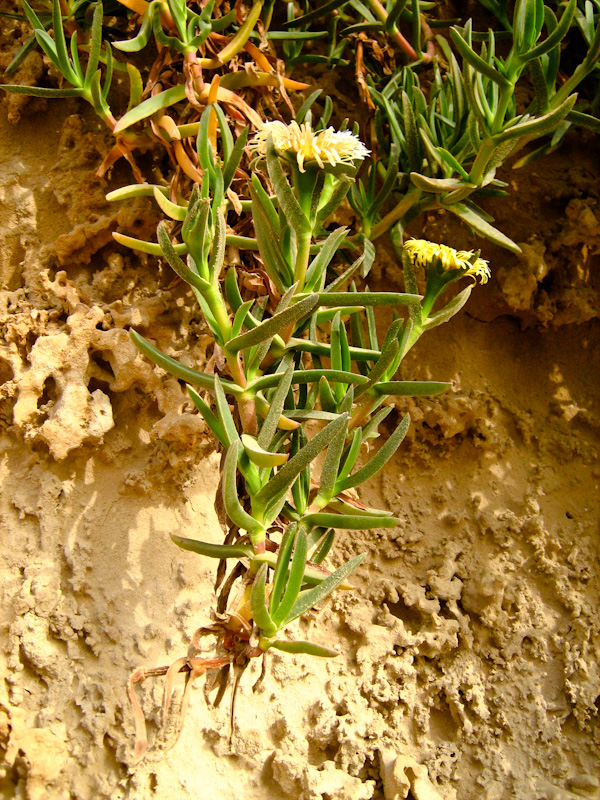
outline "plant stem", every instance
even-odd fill
[[[422,195],[422,190],[415,188],[410,188],[400,203],[379,222],[372,230],[372,234],[369,238],[374,241],[393,227],[418,201]]]
[[[294,282],[297,282],[296,293],[303,292],[304,284],[310,256],[311,232],[297,237],[297,253],[294,274]]]
[[[415,61],[419,59],[419,56],[412,46],[399,31],[394,24],[390,33],[392,38],[400,48],[410,59]],[[385,24],[387,21],[388,16],[386,11],[382,4],[377,0],[367,0],[367,4],[371,9],[376,17]]]

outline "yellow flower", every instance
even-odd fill
[[[289,126],[279,120],[266,123],[249,144],[253,152],[259,157],[265,157],[268,137],[272,135],[275,148],[279,156],[288,156],[297,161],[300,172],[305,172],[305,162],[315,161],[320,168],[324,168],[326,162],[333,167],[339,164],[351,164],[356,160],[363,160],[370,152],[358,138],[351,131],[337,131],[332,127],[317,132],[313,131],[309,123],[298,124],[294,120]]]
[[[404,247],[415,265],[425,268],[432,265],[435,258],[445,271],[458,270],[465,270],[464,274],[479,278],[482,284],[487,282],[491,274],[486,260],[475,256],[474,251],[458,251],[448,246],[434,243],[426,240],[416,239],[410,239],[404,243]]]

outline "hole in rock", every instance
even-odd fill
[[[423,627],[422,615],[415,607],[407,606],[401,598],[398,602],[394,603],[387,602],[386,605],[393,616],[401,620],[405,625],[408,630],[413,634]]]
[[[42,409],[51,402],[55,402],[59,395],[59,390],[56,381],[52,376],[49,376],[45,379],[42,392],[37,402],[37,408]]]
[[[101,375],[97,376],[98,380],[109,382],[115,379],[115,376],[110,362],[106,360],[99,353],[95,353],[91,356],[93,361],[100,371]]]
[[[1,385],[13,379],[14,373],[10,363],[4,360],[0,359],[0,385]]]

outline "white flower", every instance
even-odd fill
[[[294,120],[289,126],[279,120],[266,123],[249,144],[253,152],[259,157],[266,157],[267,140],[270,134],[273,138],[273,143],[278,154],[297,161],[300,172],[305,172],[305,162],[315,161],[320,168],[325,168],[325,162],[334,167],[339,164],[351,164],[356,160],[363,160],[370,152],[358,138],[351,131],[337,131],[331,127],[315,133],[307,122],[299,125]]]
[[[491,274],[487,261],[479,257],[473,258],[475,254],[471,251],[458,251],[448,246],[434,243],[426,240],[410,239],[404,243],[404,248],[410,256],[415,265],[426,268],[436,259],[444,271],[459,270],[465,270],[464,274],[479,278],[482,284],[487,282]]]

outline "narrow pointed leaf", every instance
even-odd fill
[[[417,125],[411,101],[407,93],[403,90],[402,95],[402,115],[406,140],[406,151],[408,156],[409,168],[411,172],[419,172],[422,168],[421,141],[418,132]]]
[[[298,527],[295,538],[294,550],[287,582],[281,601],[273,613],[273,622],[279,627],[292,608],[298,597],[303,581],[304,572],[307,553],[307,540],[306,533],[303,527]]]
[[[252,211],[256,235],[265,270],[275,285],[279,293],[283,294],[286,287],[293,281],[293,274],[290,266],[281,248],[279,241],[280,237],[279,226],[275,230],[268,207],[264,205],[257,192],[256,187],[250,184],[249,190],[252,201]]]
[[[225,113],[218,103],[212,105],[217,116],[219,127],[221,134],[221,138],[223,153],[223,160],[224,164],[227,164],[231,157],[234,146],[234,141]],[[229,184],[225,183],[225,189]]]
[[[389,292],[353,292],[349,293],[341,292],[320,292],[318,305],[328,307],[339,305],[342,306],[370,306],[375,307],[379,306],[398,307],[419,303],[423,296],[417,294],[413,294]]]
[[[292,190],[275,149],[271,135],[267,143],[267,168],[282,210],[290,224],[299,236],[311,233],[311,226]]]
[[[258,435],[258,444],[265,449],[269,449],[277,430],[280,418],[283,412],[285,401],[289,391],[294,371],[294,361],[290,359],[289,365],[281,375],[279,383],[272,397],[269,410]]]
[[[396,451],[406,435],[410,424],[410,417],[407,413],[394,432],[370,461],[355,473],[349,476],[336,486],[336,494],[358,485],[369,479],[379,472]]]
[[[308,314],[316,305],[319,299],[319,295],[315,293],[294,304],[283,311],[276,314],[252,330],[230,340],[227,344],[227,349],[234,352],[254,346],[272,337],[280,331]]]
[[[78,77],[73,70],[70,62],[62,20],[61,11],[59,0],[54,0],[53,7],[53,26],[55,41],[55,49],[62,73],[67,80],[74,85],[78,85]]]
[[[213,238],[211,256],[208,265],[212,282],[217,287],[224,262],[226,243],[226,224],[224,215],[222,209],[218,206],[215,216],[214,239]]]
[[[327,238],[321,247],[318,253],[312,261],[308,268],[306,275],[306,286],[308,290],[312,290],[321,291],[324,284],[327,268],[348,233],[348,228],[336,228]]]
[[[176,545],[183,549],[213,558],[223,559],[232,558],[245,558],[252,557],[253,551],[251,545],[222,545],[204,542],[180,536],[175,534],[171,534],[171,538]]]
[[[339,652],[330,648],[303,640],[291,641],[276,640],[270,643],[270,647],[285,652],[295,654],[306,654],[319,657],[335,657],[339,655]]]
[[[357,399],[372,388],[376,386],[398,355],[399,349],[398,332],[403,323],[402,320],[396,320],[392,325],[389,332],[393,334],[387,343],[385,343],[381,355],[368,375],[368,383],[358,388],[355,395]]]
[[[136,123],[152,115],[157,111],[185,100],[185,86],[181,84],[166,90],[149,98],[133,108],[120,119],[112,132],[116,134],[126,129]]]
[[[323,464],[320,481],[319,492],[319,496],[328,499],[334,496],[335,485],[337,480],[340,461],[344,449],[347,432],[347,422],[329,445],[327,451]]]
[[[331,293],[342,287],[360,268],[364,261],[364,252],[351,266],[329,284],[324,290],[325,293]],[[323,306],[323,303],[319,304]]]
[[[88,61],[85,78],[85,83],[90,86],[92,78],[98,67],[100,52],[102,41],[102,30],[103,8],[102,3],[98,2],[94,11],[91,29],[90,48]]]
[[[232,182],[242,157],[248,136],[248,128],[244,128],[234,145],[229,156],[225,155],[225,164],[223,172],[223,178],[224,190],[228,189]],[[220,123],[221,130],[223,131],[223,124]]]
[[[473,190],[477,188],[477,184],[467,183],[463,180],[455,178],[439,179],[433,179],[418,173],[412,172],[410,176],[413,184],[418,188],[425,192],[438,193],[452,191],[459,189],[468,189]]]
[[[362,442],[362,433],[359,427],[354,430],[352,442],[351,443],[346,456],[343,462],[341,470],[339,474],[337,484],[339,485],[348,476],[357,460]]]
[[[130,330],[130,337],[141,352],[157,365],[176,377],[190,384],[214,391],[215,380],[214,376],[199,372],[178,362],[160,351],[134,330]],[[242,388],[228,381],[223,381],[223,387],[227,393],[237,396],[243,392]]]
[[[222,426],[228,446],[239,439],[239,435],[232,416],[225,394],[221,380],[216,374],[214,377],[214,387],[215,401],[219,420]]]
[[[254,300],[249,300],[244,303],[236,310],[232,327],[232,336],[234,337],[240,334],[241,330],[245,323],[248,313],[254,302]]]
[[[388,528],[397,526],[399,522],[396,518],[392,517],[359,515],[346,515],[323,512],[319,512],[313,514],[305,515],[301,521],[309,527],[323,527],[344,530],[368,530],[374,528]]]
[[[495,142],[499,144],[515,138],[519,138],[523,136],[535,136],[537,137],[551,133],[564,118],[572,111],[578,96],[574,94],[569,97],[558,107],[541,116],[512,126],[508,128],[503,132],[493,137]]]
[[[157,236],[162,253],[173,270],[181,279],[197,289],[200,293],[204,293],[209,286],[208,282],[203,279],[195,272],[189,269],[189,268],[178,255],[170,239],[163,222],[158,225],[157,232]]]
[[[394,516],[392,512],[381,509],[367,508],[360,508],[339,499],[333,499],[328,503],[327,508],[334,511],[339,514],[350,516],[361,516],[373,518],[385,517],[385,518]]]
[[[331,549],[335,540],[335,531],[331,528],[322,538],[311,557],[311,562],[320,565],[326,557]],[[341,583],[340,588],[350,587],[350,584]]]
[[[483,59],[474,52],[457,28],[450,28],[450,34],[452,41],[463,58],[466,61],[477,71],[501,87],[507,89],[511,87],[509,80],[501,74]]]
[[[241,448],[241,442],[236,438],[227,451],[223,468],[222,494],[226,512],[231,522],[249,533],[251,537],[264,531],[263,526],[244,510],[239,500],[237,485],[237,468],[239,455]]]
[[[285,348],[285,343],[277,333],[274,337],[269,336],[264,341],[250,349],[246,354],[247,362],[247,370],[249,374],[259,369],[262,362],[267,355],[276,337],[281,348]],[[276,314],[282,313],[287,309],[295,295],[297,285],[295,282],[285,293],[281,299],[277,307]],[[252,327],[255,329],[258,325]]]
[[[202,416],[217,440],[225,447],[229,446],[229,441],[225,434],[223,427],[216,416],[205,402],[200,396],[192,387],[188,386],[187,389],[190,396],[196,407]]]
[[[378,427],[394,408],[391,405],[384,408],[380,409],[362,429],[362,443],[370,439],[376,438],[380,435],[378,431]]]
[[[541,42],[532,48],[519,55],[521,61],[528,61],[546,54],[562,41],[569,29],[577,4],[576,0],[570,0],[554,30]]]
[[[278,628],[274,623],[268,611],[266,597],[266,581],[268,566],[264,563],[260,568],[254,581],[251,594],[251,604],[252,616],[255,623],[267,637],[273,636],[277,632]]]
[[[163,256],[164,254],[159,244],[137,239],[114,231],[113,237],[117,243],[137,251],[158,256]],[[188,252],[186,244],[176,244],[172,246],[175,253],[180,254],[184,254]]]
[[[30,96],[45,98],[57,98],[78,97],[82,97],[82,89],[78,88],[70,88],[58,89],[16,84],[2,84],[0,88],[11,94],[20,94]]]
[[[496,244],[516,253],[520,253],[521,251],[517,244],[485,220],[475,208],[464,203],[455,203],[448,206],[449,210],[461,219],[475,231]]]
[[[285,586],[288,573],[292,549],[294,542],[297,529],[297,523],[292,523],[284,532],[277,556],[277,560],[274,574],[271,594],[270,599],[269,610],[272,616],[279,605]]]
[[[315,220],[315,228],[319,229],[340,205],[348,193],[352,184],[352,179],[347,176],[341,175],[329,199],[318,211]]]
[[[231,267],[228,271],[224,283],[225,296],[230,307],[235,314],[243,304],[243,300],[237,283],[237,274],[235,268]]]
[[[302,593],[297,600],[286,619],[284,625],[301,616],[330,594],[363,562],[366,557],[366,553],[359,555],[347,562],[317,586],[312,589]]]
[[[279,471],[257,495],[256,499],[259,504],[270,502],[280,497],[288,490],[299,475],[332,440],[347,422],[348,414],[343,414],[329,424],[322,430],[285,465]]]
[[[310,585],[317,585],[331,575],[331,571],[322,566],[314,561],[307,561],[305,567],[303,582]],[[278,554],[268,551],[261,554],[253,555],[252,562],[256,564],[261,564],[265,563],[276,569],[277,564]],[[344,580],[339,587],[343,589],[353,589],[352,585]]]

